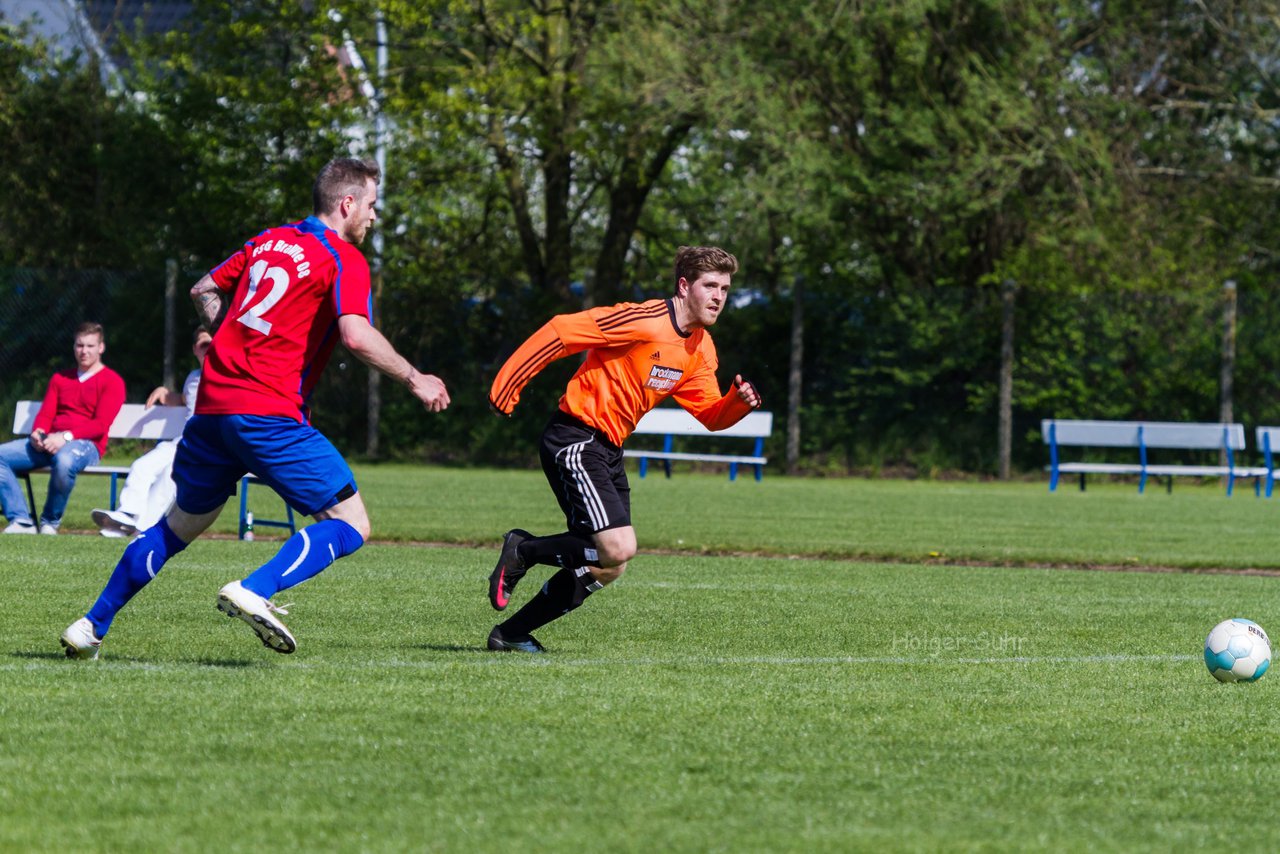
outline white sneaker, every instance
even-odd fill
[[[59,531],[58,527],[47,523],[42,523],[39,529],[39,533],[43,535],[57,535]]]
[[[293,653],[296,649],[296,641],[287,628],[274,614],[288,614],[284,607],[276,606],[269,600],[244,588],[239,581],[233,581],[224,586],[218,593],[217,609],[231,617],[236,617],[244,621],[253,629],[265,646],[283,654]]]
[[[32,522],[20,522],[14,519],[3,531],[4,534],[34,534],[38,531]]]
[[[60,636],[60,643],[68,658],[85,659],[97,659],[102,641],[95,634],[92,624],[87,617],[82,617],[71,624]]]
[[[94,522],[100,529],[101,535],[109,537],[121,537],[132,536],[137,533],[137,516],[118,510],[94,509],[91,514]]]

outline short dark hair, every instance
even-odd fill
[[[96,334],[102,342],[105,338],[103,327],[100,323],[89,321],[80,323],[77,328],[74,337],[78,338],[85,335]]]
[[[315,180],[313,187],[313,208],[315,214],[325,214],[334,210],[344,196],[350,195],[359,196],[363,193],[366,184],[370,179],[376,184],[380,179],[380,169],[376,162],[352,158],[335,158],[322,167]]]
[[[738,261],[733,255],[718,247],[682,246],[677,251],[674,264],[675,282],[678,288],[679,279],[684,278],[691,283],[704,273],[713,271],[733,275],[739,270]]]

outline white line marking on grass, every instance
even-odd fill
[[[836,656],[814,657],[754,656],[730,657],[690,656],[649,657],[624,659],[600,658],[559,658],[554,653],[547,655],[489,655],[466,658],[408,660],[404,659],[373,660],[356,662],[312,661],[275,662],[267,660],[249,665],[285,669],[321,670],[374,669],[441,669],[475,665],[488,667],[520,660],[539,666],[595,667],[650,667],[704,665],[725,666],[744,665],[793,666],[872,665],[921,666],[925,665],[1070,664],[1153,662],[1170,663],[1199,660],[1202,656],[1185,654],[1151,655],[1026,656],[1001,656],[950,658],[943,656]],[[116,661],[105,658],[94,663],[44,662],[0,663],[0,671],[39,670],[52,666],[65,667],[105,667],[116,670],[171,671],[223,670],[227,667],[219,663]],[[237,665],[235,670],[243,673],[243,666]]]
[[[1015,663],[1030,664],[1157,662],[1173,662],[1199,660],[1202,656],[1190,655],[1104,655],[1082,656],[1004,656],[949,658],[942,656],[848,656],[802,657],[758,656],[732,657],[692,656],[625,659],[585,658],[557,659],[554,654],[528,658],[536,664],[578,666],[668,666],[707,665],[724,666],[761,664],[775,666],[884,665],[982,665]],[[388,666],[416,666],[419,662],[397,662]],[[434,667],[435,662],[422,662]]]
[[[730,584],[703,582],[659,582],[624,579],[617,583],[631,587],[655,588],[685,590],[704,590],[753,592],[758,591],[788,592],[797,591],[814,591],[813,585],[768,583],[762,584]],[[846,585],[841,589],[853,596],[857,591]]]

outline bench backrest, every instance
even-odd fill
[[[1258,426],[1255,431],[1257,448],[1261,450],[1268,449],[1273,453],[1280,453],[1280,427]]]
[[[108,437],[114,439],[140,439],[163,440],[178,438],[181,434],[188,414],[186,406],[155,406],[148,408],[141,404],[124,404],[109,429]],[[42,401],[28,401],[18,401],[15,411],[13,429],[14,435],[29,435],[33,429],[36,416],[41,408]]]
[[[1055,441],[1059,445],[1078,445],[1098,447],[1138,447],[1144,445],[1149,448],[1207,449],[1229,448],[1242,451],[1245,447],[1245,434],[1243,424],[1160,422],[1143,422],[1064,420],[1045,419],[1041,427],[1043,439],[1047,444]]]
[[[685,410],[680,408],[665,407],[652,410],[643,415],[633,432],[639,434],[713,436],[762,438],[771,435],[773,415],[770,411],[754,411],[749,413],[738,423],[724,430],[710,431]]]

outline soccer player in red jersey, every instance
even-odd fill
[[[270,597],[321,572],[339,558],[358,550],[370,535],[370,523],[351,470],[333,445],[310,425],[307,401],[337,340],[368,365],[402,382],[431,413],[444,410],[451,400],[441,379],[417,371],[372,325],[368,263],[357,248],[376,219],[378,166],[366,161],[342,158],[331,161],[319,172],[313,189],[314,215],[298,222],[263,231],[191,288],[198,312],[215,336],[206,357],[194,415],[186,424],[175,458],[176,504],[164,520],[139,535],[128,547],[95,605],[61,635],[61,643],[69,657],[94,657],[117,612],[176,554],[212,525],[243,474],[252,473],[276,490],[289,505],[316,520],[289,539],[272,560],[244,579],[226,584],[217,595],[218,610],[245,621],[269,649],[291,654],[297,646]]]
[[[675,291],[673,297],[592,309],[554,317],[524,342],[503,365],[491,386],[490,401],[495,410],[510,415],[525,385],[551,361],[576,353],[587,351],[541,438],[540,457],[546,477],[567,519],[567,532],[539,538],[517,528],[505,534],[500,558],[490,577],[489,596],[492,607],[504,611],[516,584],[531,565],[547,564],[561,567],[538,593],[512,617],[493,628],[486,643],[490,650],[544,652],[530,632],[580,606],[590,594],[617,579],[636,552],[636,538],[630,517],[629,489],[621,447],[643,414],[670,396],[712,431],[728,428],[762,403],[756,389],[738,374],[729,393],[722,395],[715,374],[719,362],[707,327],[714,325],[726,305],[731,278],[739,266],[734,256],[717,247],[680,247],[675,260]]]
[[[105,348],[103,326],[87,321],[78,327],[74,339],[75,368],[58,372],[51,378],[30,436],[0,445],[0,503],[9,522],[4,534],[31,534],[37,531],[17,476],[47,465],[51,470],[48,494],[39,519],[39,533],[56,535],[78,473],[99,461],[107,446],[109,429],[125,401],[126,392],[124,380],[101,361]]]

